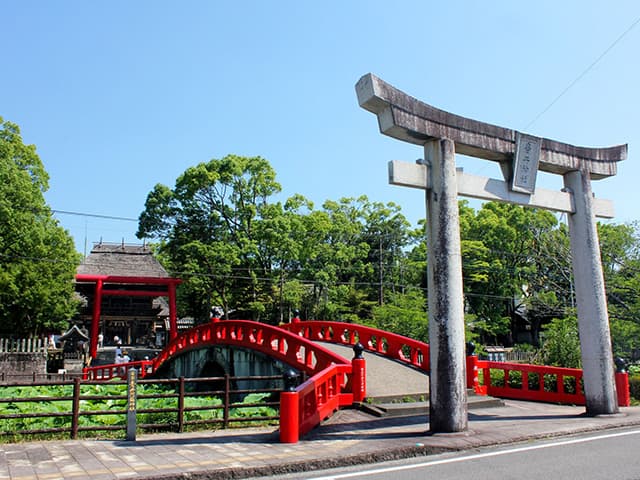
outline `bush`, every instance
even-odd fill
[[[635,399],[640,401],[640,375],[634,375],[629,377],[629,382],[630,396]]]
[[[543,328],[542,363],[548,365],[571,368],[582,368],[581,363],[580,346],[578,334],[577,318],[573,317],[559,319],[554,319],[547,325]]]

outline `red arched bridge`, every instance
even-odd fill
[[[155,372],[165,363],[187,351],[221,345],[255,350],[278,360],[294,369],[304,373],[308,379],[298,385],[292,385],[280,394],[280,441],[290,443],[294,442],[340,408],[362,403],[366,397],[366,367],[364,359],[360,354],[350,361],[316,343],[325,342],[353,346],[359,343],[363,350],[378,354],[426,372],[429,371],[429,344],[391,333],[357,324],[323,321],[301,321],[294,319],[291,323],[277,327],[246,320],[216,320],[189,330],[172,340],[155,359],[121,364],[89,367],[84,370],[85,379],[106,380],[123,375],[130,368],[138,368],[141,378]],[[477,356],[468,356],[467,361],[467,386],[479,394],[505,398],[585,405],[582,388],[582,370],[565,368],[478,360]],[[627,374],[616,374],[619,403],[622,407],[630,404]]]

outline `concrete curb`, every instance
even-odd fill
[[[488,438],[476,429],[470,428],[468,432],[450,434],[426,435],[419,437],[407,436],[407,439],[421,440],[413,445],[409,445],[329,458],[320,458],[310,461],[296,461],[275,463],[259,467],[231,468],[198,472],[188,472],[163,476],[135,477],[144,480],[216,480],[241,479],[308,472],[336,468],[429,456],[449,452],[457,452],[481,448],[522,444],[537,440],[550,439],[601,431],[617,430],[640,425],[640,417],[631,418],[623,413],[611,416],[585,417],[586,418],[600,418],[606,420],[619,420],[620,424],[613,424],[606,426],[584,426],[534,434],[528,433],[507,437],[501,442],[492,437]],[[453,445],[448,447],[429,445],[429,440],[436,437],[453,439]],[[316,440],[313,431],[309,436],[309,442]],[[455,440],[464,438],[464,443]]]

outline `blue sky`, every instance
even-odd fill
[[[519,2],[509,1],[257,1],[35,1],[5,2],[2,8],[3,49],[0,82],[0,116],[20,125],[25,143],[35,144],[51,179],[46,198],[52,209],[137,219],[147,195],[157,182],[173,186],[178,175],[191,165],[230,154],[262,156],[270,161],[283,188],[282,199],[299,192],[314,201],[318,209],[325,200],[364,195],[375,201],[396,202],[414,225],[424,214],[424,193],[387,185],[387,162],[394,159],[412,161],[422,156],[421,148],[380,135],[375,116],[358,107],[354,85],[363,74],[371,72],[400,89],[436,107],[471,118],[577,145],[604,146],[629,143],[629,158],[619,165],[618,176],[593,183],[595,195],[615,201],[618,223],[639,220],[638,201],[640,122],[640,24],[625,33],[640,17],[640,3],[634,0],[604,2],[588,0]],[[135,243],[136,222],[57,214],[60,223],[72,233],[79,250],[97,240]],[[469,173],[499,178],[499,169],[493,163],[460,157],[457,163]],[[561,179],[543,175],[537,186],[560,189]],[[537,118],[569,85],[573,85],[542,115]]]

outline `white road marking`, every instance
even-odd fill
[[[315,477],[309,480],[336,480],[380,474],[407,470],[466,461],[529,451],[560,446],[583,443],[593,441],[632,435],[640,434],[640,430],[629,431],[600,435],[591,437],[563,440],[551,443],[514,448],[510,449],[463,456],[438,460],[429,461],[416,464],[382,468],[360,472],[346,473],[320,477]]]

